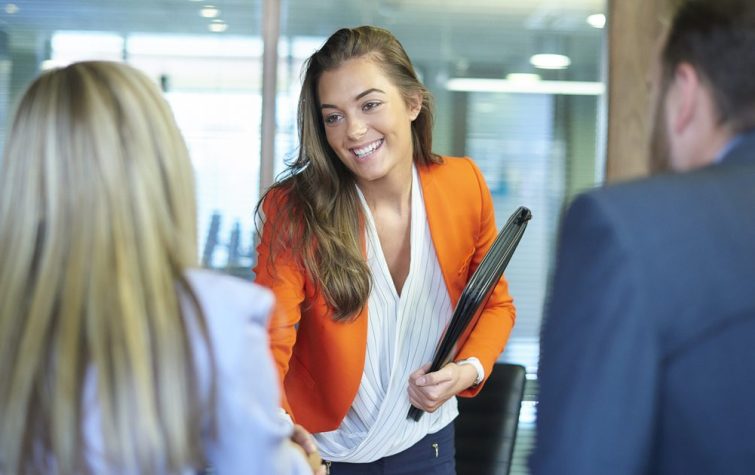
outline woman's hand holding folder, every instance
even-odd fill
[[[427,373],[430,368],[430,364],[426,364],[410,375],[408,389],[410,402],[414,406],[426,412],[433,412],[449,399],[463,390],[473,385],[477,377],[477,372],[473,366],[467,365],[458,365],[451,361],[438,371]]]
[[[435,370],[428,374],[418,375],[417,379],[441,372],[454,363],[450,363],[463,343],[463,336],[468,335],[466,330],[474,327],[493,289],[497,285],[517,246],[526,228],[527,223],[532,217],[530,210],[522,206],[515,211],[501,230],[493,244],[464,288],[445,333],[438,346],[432,364],[424,371]],[[424,408],[416,405],[413,401],[407,417],[417,421],[421,418]],[[436,398],[447,391],[425,389],[416,391],[414,395],[425,395],[429,392]],[[436,408],[450,397],[450,395],[437,404]],[[410,400],[412,396],[411,377],[410,379]],[[422,397],[417,397],[418,402],[422,401]],[[415,383],[416,389],[421,387]],[[462,387],[458,392],[466,388]]]

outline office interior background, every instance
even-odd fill
[[[42,70],[84,59],[122,60],[143,70],[162,87],[187,141],[197,176],[200,248],[202,265],[250,278],[254,258],[254,208],[262,187],[284,169],[284,162],[297,154],[296,108],[302,63],[335,29],[369,23],[390,29],[401,41],[435,99],[434,151],[443,155],[471,155],[483,171],[494,198],[498,226],[521,204],[531,208],[534,217],[506,273],[518,311],[518,320],[502,360],[527,366],[528,382],[520,422],[512,473],[526,473],[525,460],[531,447],[536,412],[538,333],[561,210],[574,194],[602,182],[605,145],[604,0],[189,0],[18,0],[0,3],[0,133],[3,141],[9,116],[25,87]]]

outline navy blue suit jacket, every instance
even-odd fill
[[[755,135],[749,134],[717,164],[690,173],[666,175],[593,191],[576,198],[563,221],[554,276],[541,335],[540,386],[536,448],[529,462],[534,475],[713,474],[755,474]]]

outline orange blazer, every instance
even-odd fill
[[[255,270],[256,282],[273,290],[277,303],[269,328],[271,349],[284,388],[282,405],[295,421],[311,432],[322,432],[336,429],[347,413],[355,397],[362,378],[366,351],[368,310],[366,306],[355,320],[347,323],[333,321],[331,311],[313,283],[290,253],[279,251],[270,266],[270,240],[263,227]],[[444,157],[442,164],[418,167],[431,236],[452,304],[456,304],[465,285],[497,235],[491,195],[480,171],[471,159]],[[476,356],[481,362],[487,376],[509,337],[515,318],[515,310],[506,281],[502,278],[487,304],[475,327],[469,333],[456,359]],[[267,198],[262,207],[266,223],[279,219],[273,203],[280,198]],[[461,393],[465,397],[474,396],[483,387],[484,382]]]

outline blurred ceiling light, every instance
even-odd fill
[[[127,55],[155,55],[185,57],[198,57],[239,58],[247,59],[262,56],[263,52],[262,39],[257,37],[244,37],[238,36],[225,38],[222,44],[204,35],[146,33],[131,33],[126,44]]]
[[[567,56],[562,54],[542,53],[533,55],[530,59],[530,63],[537,68],[544,69],[551,69],[556,70],[561,69],[565,69],[570,66],[571,62],[570,58]]]
[[[605,27],[606,19],[605,15],[601,13],[593,14],[587,17],[586,22],[591,26],[595,28],[601,29]]]
[[[213,6],[209,5],[203,7],[200,11],[200,15],[203,17],[208,18],[214,18],[218,16],[220,12],[221,11],[217,8]]]
[[[52,34],[50,42],[52,58],[70,57],[87,58],[100,57],[100,59],[109,59],[113,60],[122,56],[125,40],[123,36],[115,33],[91,31],[57,31]]]
[[[218,33],[226,31],[228,29],[228,25],[221,20],[213,20],[213,21],[208,27],[209,30],[213,32],[217,32]]]
[[[540,75],[533,73],[510,73],[506,75],[506,80],[514,82],[531,82],[538,81],[541,79]]]
[[[41,62],[40,67],[42,71],[44,71],[52,69],[66,66],[67,64],[66,62],[58,60],[49,59]]]
[[[5,12],[10,15],[12,15],[18,12],[19,8],[16,4],[12,3],[9,3],[5,5]]]
[[[469,78],[451,78],[446,83],[446,89],[451,91],[470,92],[483,92],[529,94],[579,95],[602,95],[605,91],[605,85],[600,82],[556,81],[541,80],[537,81],[516,81],[497,79]]]

